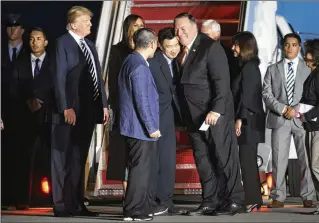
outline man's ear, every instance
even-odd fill
[[[48,40],[45,40],[44,46],[46,47],[48,44]]]

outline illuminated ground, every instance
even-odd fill
[[[260,212],[255,212],[248,214],[238,214],[234,216],[222,216],[218,217],[202,216],[161,216],[154,218],[154,222],[319,222],[319,215],[315,216],[307,214],[315,209],[306,209],[302,207],[301,200],[298,198],[288,198],[286,203],[285,208],[275,209],[269,209],[265,206],[262,207]],[[103,202],[106,204],[99,203],[99,205],[89,206],[89,210],[97,211],[101,213],[99,217],[86,217],[64,218],[54,218],[52,212],[52,208],[33,208],[27,211],[2,211],[2,217],[1,215],[2,222],[113,222],[122,221],[121,208],[119,202]],[[176,206],[188,209],[192,209],[197,207],[198,203],[194,200],[182,201],[184,200],[176,200]]]

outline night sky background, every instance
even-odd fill
[[[42,28],[46,32],[47,38],[49,41],[49,47],[48,51],[53,49],[55,40],[60,36],[66,32],[66,18],[67,12],[72,6],[79,5],[86,7],[91,10],[94,14],[92,20],[91,34],[87,37],[93,41],[95,41],[101,9],[102,9],[102,1],[61,1],[33,1],[23,1],[5,2],[1,1],[1,25],[2,23],[1,35],[2,43],[6,43],[6,30],[4,26],[4,14],[14,13],[21,14],[22,21],[25,25],[27,33],[23,36],[28,41],[28,30],[32,27],[37,26]]]

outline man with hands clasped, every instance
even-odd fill
[[[300,36],[294,33],[289,33],[284,38],[284,48],[285,58],[277,63],[269,66],[264,79],[263,90],[263,97],[267,110],[267,117],[266,124],[268,128],[272,129],[272,135],[271,139],[272,149],[272,170],[274,183],[275,187],[271,191],[272,202],[267,206],[270,208],[279,208],[284,207],[284,202],[286,198],[286,186],[285,175],[288,163],[291,138],[292,135],[293,137],[301,169],[301,196],[305,208],[314,207],[312,200],[314,193],[314,188],[308,164],[308,160],[305,145],[305,131],[303,128],[301,120],[297,117],[298,105],[301,99],[303,90],[303,83],[311,72],[303,60],[299,59],[298,55],[301,49],[301,41]]]

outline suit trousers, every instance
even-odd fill
[[[164,113],[160,115],[160,131],[162,135],[157,142],[157,148],[158,156],[157,154],[158,162],[158,173],[156,194],[156,198],[159,205],[163,205],[168,207],[172,207],[173,203],[172,199],[174,194],[175,183],[176,161],[176,140],[174,120],[174,113],[172,107],[168,107],[166,111],[162,112]]]
[[[156,141],[149,141],[137,139],[129,137],[124,137],[127,144],[128,154],[128,164],[129,172],[128,177],[127,188],[124,200],[123,214],[127,217],[135,216],[146,215],[153,213],[153,208],[156,207],[154,186],[155,186],[157,176],[156,173],[156,168],[157,150]]]
[[[95,123],[93,118],[83,117],[77,117],[75,126],[71,126],[66,124],[53,124],[52,127],[51,154],[51,160],[52,194],[54,207],[55,211],[60,212],[67,211],[72,213],[79,210],[84,204],[84,189],[85,165],[87,158]]]
[[[257,148],[258,144],[257,143],[255,144],[239,145],[239,153],[242,173],[242,177],[245,194],[245,203],[246,205],[255,204],[261,204],[263,203],[261,193],[261,187],[258,169],[257,160]]]
[[[189,134],[191,143],[193,148],[193,153],[202,188],[202,205],[214,208],[225,205],[229,202],[234,202],[242,205],[244,198],[244,191],[241,182],[240,168],[238,150],[238,146],[235,134],[234,122],[229,122],[225,116],[220,116],[215,126],[211,126],[206,132],[198,131]]]
[[[273,200],[277,200],[281,202],[284,202],[286,198],[286,183],[285,176],[288,164],[290,147],[291,137],[293,136],[294,141],[298,158],[300,162],[301,172],[301,196],[302,200],[312,200],[314,193],[314,187],[308,163],[308,159],[305,146],[305,130],[295,125],[294,120],[285,120],[284,124],[278,128],[272,130],[272,173],[274,182],[274,186],[271,192],[271,196]]]
[[[318,201],[319,199],[319,131],[315,131],[309,132],[307,130],[306,141],[306,146],[309,160],[310,166],[310,168],[312,172],[312,177],[316,192],[317,198]]]

